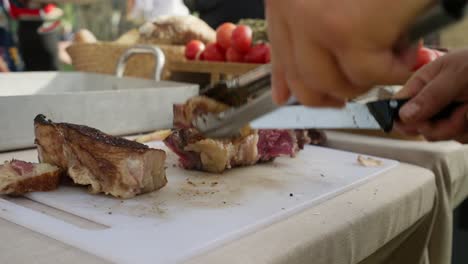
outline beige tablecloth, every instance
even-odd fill
[[[428,170],[408,164],[402,164],[397,167],[379,176],[358,188],[338,196],[299,214],[265,228],[189,261],[189,263],[311,263],[322,264],[358,263],[364,261],[371,263],[391,262],[396,263],[417,263],[426,247],[434,212],[433,210],[436,199],[434,175]],[[0,239],[0,263],[16,264],[21,263],[53,264],[58,263],[105,263],[96,257],[59,242],[0,219],[0,233],[4,239]],[[31,152],[26,151],[13,155],[19,159],[30,156]],[[399,246],[406,243],[411,243],[411,248]],[[0,160],[12,156],[0,154]]]
[[[355,135],[344,133],[332,132],[328,132],[328,146],[339,149],[362,152],[370,155],[374,155],[394,159],[424,167],[433,171],[436,177],[437,190],[439,202],[436,209],[436,216],[433,229],[428,246],[428,263],[439,264],[450,263],[451,256],[452,234],[452,209],[461,203],[468,195],[468,146],[451,141],[447,142],[437,142],[433,143],[425,142],[416,142]],[[403,180],[402,185],[407,183]]]

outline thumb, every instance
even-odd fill
[[[400,98],[413,98],[401,108],[399,114],[401,120],[405,123],[426,121],[439,112],[444,107],[454,100],[458,96],[459,85],[456,81],[456,77],[452,71],[442,70],[444,69],[442,60],[436,60],[436,61],[427,65],[422,68],[409,80],[405,86],[397,95]]]

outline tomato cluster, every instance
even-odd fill
[[[216,33],[216,42],[205,45],[204,43],[198,40],[193,40],[186,44],[185,57],[189,60],[222,61],[235,62],[256,63],[261,64],[270,62],[270,47],[268,43],[252,43],[252,37],[253,33],[251,27],[244,25],[236,25],[232,23],[224,23],[217,28]]]

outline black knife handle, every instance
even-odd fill
[[[409,101],[409,99],[389,99],[387,100],[381,100],[368,103],[367,102],[367,106],[370,112],[374,117],[382,129],[386,132],[390,132],[393,128],[394,121],[399,120],[399,111],[403,105]],[[431,121],[435,121],[447,118],[453,113],[453,111],[464,103],[458,102],[453,102],[444,108],[430,119]]]

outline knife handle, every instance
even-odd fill
[[[382,129],[386,132],[390,132],[393,128],[394,121],[399,120],[399,111],[403,105],[407,103],[411,99],[389,99],[387,100],[381,100],[373,102],[367,103],[367,106],[370,112],[374,117]],[[435,115],[429,120],[435,121],[447,118],[453,113],[453,111],[464,103],[458,102],[452,102]]]

